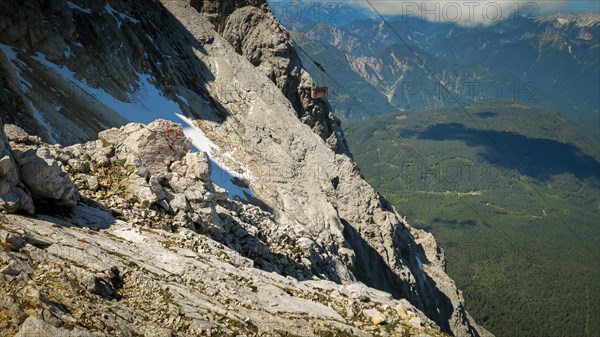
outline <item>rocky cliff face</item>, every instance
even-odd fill
[[[226,0],[222,1],[204,0],[190,0],[189,4],[199,12],[205,14],[208,19],[215,25],[216,30],[220,33],[222,32],[228,17],[231,14],[237,9],[249,6],[262,8],[266,10],[267,4],[266,0]]]
[[[143,325],[132,316],[84,318],[73,314],[84,302],[101,311],[107,300],[132,299],[118,308],[148,309],[169,302],[169,313],[148,316],[158,329],[191,336],[226,327],[232,335],[242,325],[245,332],[278,334],[276,327],[296,324],[300,335],[318,335],[323,331],[337,331],[329,321],[309,327],[301,320],[260,315],[247,322],[234,319],[247,311],[278,313],[305,306],[291,300],[302,296],[291,290],[285,300],[287,310],[273,311],[253,302],[231,304],[233,299],[255,299],[248,293],[234,294],[228,289],[215,309],[215,302],[192,302],[200,292],[216,288],[208,279],[201,290],[191,287],[207,270],[220,265],[235,280],[249,278],[240,269],[257,276],[256,286],[278,283],[264,278],[263,270],[290,277],[292,287],[304,287],[303,279],[316,281],[312,294],[328,281],[347,286],[361,283],[412,303],[411,312],[421,312],[434,322],[423,324],[460,336],[480,336],[479,329],[464,310],[462,296],[444,270],[444,255],[430,234],[412,228],[364,181],[349,156],[337,121],[333,118],[327,103],[311,100],[307,92],[310,80],[292,47],[286,31],[275,21],[263,2],[225,1],[105,2],[88,3],[53,1],[25,6],[0,3],[0,62],[5,89],[0,95],[3,101],[16,103],[2,107],[2,119],[19,124],[29,132],[39,132],[41,139],[25,135],[21,129],[9,127],[11,143],[1,141],[2,208],[10,213],[18,209],[33,212],[33,201],[39,214],[34,220],[13,216],[2,219],[3,230],[25,238],[22,228],[57,248],[98,249],[91,255],[103,260],[107,247],[89,246],[82,232],[71,227],[93,227],[108,246],[117,245],[121,250],[105,264],[89,262],[86,253],[56,271],[53,264],[63,264],[66,258],[57,252],[49,259],[33,257],[18,271],[5,272],[2,281],[40,277],[49,269],[58,280],[72,274],[90,291],[75,299],[63,289],[35,288],[51,300],[41,312],[34,311],[39,302],[11,318],[11,328],[40,324],[104,332],[132,321],[138,334]],[[360,306],[361,313],[339,312],[332,297],[314,301],[325,303],[347,323],[341,330],[357,335],[366,323],[376,327],[391,319],[383,306],[374,312],[354,299],[343,303]],[[149,293],[142,293],[141,273],[148,275],[159,289],[169,288],[170,294],[149,303]],[[160,250],[152,261],[150,248],[142,263],[125,247],[146,248],[145,244]],[[21,247],[4,254],[7,268],[21,260]],[[42,140],[70,145],[99,137],[97,141],[66,147],[43,145]],[[185,233],[193,243],[191,248],[178,239],[173,231]],[[45,169],[46,176],[26,174],[32,165]],[[207,329],[198,322],[215,322],[216,312],[225,318]],[[44,191],[40,177],[60,188]],[[60,226],[59,236],[49,237],[51,223]],[[225,258],[231,254],[246,262],[236,265]],[[221,248],[213,250],[193,250],[195,244]],[[182,278],[190,281],[176,290],[170,288]],[[74,266],[88,271],[81,275],[68,272]],[[407,323],[412,319],[401,310],[399,321]],[[58,209],[68,213],[57,215],[40,215]],[[44,315],[45,310],[56,313],[52,319]]]
[[[231,13],[223,23],[222,36],[229,41],[238,53],[242,55],[275,83],[292,104],[299,118],[324,140],[337,152],[350,155],[347,145],[343,137],[339,120],[333,115],[332,110],[326,100],[311,98],[310,91],[312,80],[304,68],[294,48],[289,34],[282,24],[278,22],[270,12],[251,6],[244,6]]]

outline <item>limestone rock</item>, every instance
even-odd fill
[[[216,200],[226,200],[227,192],[213,186],[210,180],[211,167],[207,155],[201,152],[190,153],[190,140],[184,136],[181,125],[164,120],[158,120],[148,125],[131,123],[119,129],[111,129],[101,132],[99,136],[101,143],[91,146],[84,146],[83,150],[90,158],[100,149],[112,148],[114,151],[103,150],[108,161],[114,162],[113,169],[118,170],[126,169],[122,181],[126,186],[139,200],[145,207],[156,207],[165,212],[176,214],[181,213],[178,219],[189,221],[188,227],[195,222],[200,225],[199,217],[194,215],[207,205],[214,208]],[[93,191],[96,184],[90,184],[90,179],[86,178],[84,183],[88,185],[88,189]]]
[[[64,171],[62,162],[56,156],[56,152],[47,145],[42,143],[40,137],[30,136],[22,129],[13,125],[6,125],[4,129],[12,144],[8,143],[2,132],[0,136],[0,208],[11,213],[19,210],[23,210],[30,213],[34,212],[33,201],[51,202],[59,206],[73,207],[77,203],[79,196],[77,189],[66,172]]]
[[[63,168],[62,164],[54,157],[49,149],[42,147],[35,149],[31,149],[24,152],[18,150],[14,151],[15,159],[19,166],[23,181],[30,190],[34,200],[49,200],[54,202],[58,205],[71,207],[76,205],[78,198],[77,188],[72,182],[70,178]]]
[[[102,336],[100,334],[82,331],[78,329],[71,331],[67,329],[56,328],[49,324],[35,317],[29,316],[21,326],[18,332],[15,337],[47,336],[58,337],[97,337]]]
[[[116,148],[117,158],[126,161],[126,165],[131,165],[139,176],[146,178],[150,176],[156,176],[165,172],[165,167],[169,167],[173,162],[181,159],[187,154],[191,146],[191,142],[184,134],[181,125],[176,124],[165,120],[158,120],[145,127],[141,125],[131,124],[121,130],[121,136],[124,139],[107,137],[108,134],[113,135],[118,132],[114,130],[107,134],[101,133],[99,136],[101,140],[110,144],[116,141],[118,145]]]
[[[421,328],[422,322],[421,318],[419,317],[414,317],[409,320],[409,322],[410,324],[417,328]]]
[[[264,0],[226,0],[222,1],[202,0],[191,0],[190,5],[201,13],[205,13],[211,22],[216,26],[217,30],[221,31],[227,18],[236,8],[247,6],[256,6],[263,5],[267,2]]]
[[[191,179],[199,179],[203,181],[208,181],[211,173],[210,163],[207,155],[203,152],[197,153],[199,152],[194,153],[188,152],[185,157],[185,163],[186,169],[185,173],[180,175],[187,177]]]
[[[28,134],[25,130],[13,124],[6,124],[3,129],[6,137],[9,141],[31,145],[39,144],[42,141],[40,137],[33,135]]]
[[[376,309],[368,309],[363,312],[364,315],[368,317],[373,325],[378,325],[382,324],[386,322],[386,318],[385,317],[381,312]]]
[[[21,179],[19,170],[14,160],[10,145],[4,135],[2,122],[0,120],[0,211],[4,211],[11,213],[21,210],[32,214],[35,211],[33,201]]]
[[[9,247],[10,251],[17,252],[21,250],[26,244],[27,242],[22,237],[12,234],[7,234],[5,240],[4,240],[8,247]]]
[[[371,336],[374,322],[368,316],[355,313],[381,312],[378,308],[388,308],[398,304],[389,295],[357,283],[349,288],[372,299],[366,303],[345,296],[347,286],[320,279],[301,282],[297,279],[263,271],[254,267],[250,261],[231,249],[193,231],[182,229],[177,233],[136,228],[129,223],[117,221],[110,227],[97,232],[91,237],[86,228],[95,221],[92,216],[78,217],[82,209],[78,206],[72,219],[47,216],[44,220],[12,215],[1,218],[0,237],[17,230],[23,230],[33,237],[49,241],[48,253],[28,244],[21,253],[0,251],[0,265],[10,265],[8,274],[0,274],[0,327],[7,336],[112,336],[116,332],[128,336],[285,336],[290,334],[314,337],[326,334],[336,335],[342,330],[353,336]],[[402,335],[409,323],[387,316],[390,335]],[[446,337],[431,320],[423,318],[421,330],[433,337]],[[101,217],[105,211],[88,209],[85,214]],[[14,264],[13,260],[21,261],[20,267]],[[407,304],[413,312],[419,310]]]
[[[301,121],[310,126],[334,151],[351,156],[343,136],[339,120],[333,115],[332,110],[327,101],[311,99],[310,90],[313,80],[303,67],[300,59],[294,48],[289,34],[282,24],[276,20],[271,13],[252,6],[245,6],[237,9],[226,19],[222,34],[232,45],[236,51],[245,57],[262,72],[270,78],[290,101]]]
[[[410,319],[404,305],[400,304],[396,306],[395,309],[398,315],[402,320],[407,321]]]

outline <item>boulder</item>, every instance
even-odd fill
[[[161,213],[174,215],[175,222],[178,226],[196,230],[208,234],[218,234],[224,231],[223,225],[215,208],[218,202],[225,202],[227,198],[227,191],[211,183],[211,161],[205,152],[191,152],[191,141],[185,137],[181,125],[165,120],[157,120],[147,125],[135,123],[128,124],[118,129],[114,128],[99,133],[99,141],[93,146],[86,145],[68,148],[79,157],[87,157],[93,161],[94,153],[101,152],[107,153],[107,160],[115,165],[115,169],[124,172],[124,184],[129,192],[135,195],[141,206]],[[81,184],[90,190],[89,180],[81,178]]]
[[[15,125],[11,124],[6,124],[3,129],[6,137],[8,141],[33,145],[39,144],[42,141],[40,137],[36,136],[29,135],[26,131],[19,127]]]
[[[13,213],[22,210],[28,213],[33,214],[35,210],[32,198],[27,191],[26,187],[21,180],[19,170],[14,160],[10,146],[4,135],[2,126],[0,121],[0,211],[4,211],[9,213]]]
[[[421,318],[417,316],[413,317],[407,322],[416,328],[418,328],[422,327],[423,322]]]
[[[386,322],[386,318],[385,317],[381,312],[376,309],[368,309],[363,312],[366,317],[370,320],[373,325],[378,325],[382,324]]]
[[[400,304],[398,304],[395,308],[396,311],[399,317],[404,321],[408,321],[410,318],[404,305]]]
[[[20,236],[15,235],[10,233],[6,235],[5,242],[10,251],[14,252],[18,252],[19,251],[26,245],[26,241]]]
[[[210,178],[211,170],[209,159],[206,153],[202,152],[198,152],[194,153],[190,152],[186,154],[185,159],[186,171],[185,176],[191,179],[199,179],[207,182]]]
[[[146,126],[138,124],[130,124],[122,128],[118,132],[114,129],[100,133],[100,139],[105,143],[114,145],[116,150],[117,159],[124,160],[127,166],[131,166],[136,174],[147,179],[150,176],[164,174],[166,170],[173,162],[181,160],[188,152],[191,148],[191,141],[184,135],[182,126],[172,122],[164,120],[157,120]]]
[[[15,159],[20,169],[23,181],[30,191],[34,200],[46,200],[54,202],[58,205],[72,207],[76,205],[79,197],[77,188],[63,168],[62,163],[55,158],[50,150],[43,146],[23,151],[19,150],[14,150]]]
[[[25,321],[21,326],[18,333],[14,336],[17,337],[46,336],[61,337],[85,337],[102,336],[99,334],[90,332],[82,331],[78,329],[71,330],[60,328],[56,328],[49,324],[35,317],[31,316],[25,320]]]

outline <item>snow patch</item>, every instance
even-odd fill
[[[69,46],[65,46],[65,50],[64,54],[66,58],[70,58],[73,54],[73,53],[70,47]]]
[[[13,62],[17,59],[17,54],[14,50],[13,47],[0,43],[0,49],[12,63]]]
[[[180,95],[176,94],[178,95],[175,96],[187,105],[189,106],[190,105],[188,100],[184,97]]]
[[[253,100],[250,105],[249,112],[248,110],[248,115],[250,115],[254,113],[255,103]]]
[[[561,17],[560,17],[556,18],[556,19],[561,26],[564,25],[568,24],[570,22],[566,19]]]
[[[249,197],[255,196],[250,188],[239,186],[233,182],[237,180],[252,180],[252,175],[247,167],[242,166],[244,173],[239,173],[227,167],[223,161],[214,154],[213,150],[220,151],[220,148],[209,139],[199,128],[194,125],[193,121],[189,119],[181,114],[175,114],[184,124],[184,132],[187,137],[191,138],[192,144],[196,149],[207,153],[211,164],[211,179],[214,183],[228,191],[228,197],[232,199],[238,198],[246,200]],[[230,153],[228,158],[234,159]],[[227,156],[227,152],[224,156]]]
[[[250,188],[237,185],[234,181],[239,180],[253,181],[254,179],[248,167],[240,163],[231,157],[232,161],[239,165],[244,172],[240,173],[228,167],[221,159],[217,157],[214,150],[220,151],[219,147],[210,140],[191,120],[184,116],[179,103],[166,98],[158,88],[149,81],[153,78],[147,74],[140,74],[137,82],[139,89],[129,97],[129,102],[122,102],[100,88],[96,89],[89,86],[86,81],[75,78],[75,73],[64,67],[59,66],[47,60],[44,54],[38,53],[33,58],[62,76],[65,80],[73,83],[105,105],[118,113],[130,122],[148,124],[157,119],[164,119],[183,124],[185,135],[190,138],[195,149],[207,153],[211,162],[212,170],[211,178],[215,184],[227,190],[229,199],[245,199],[255,196]],[[189,104],[185,98],[177,96],[181,100]]]
[[[145,35],[146,37],[150,42],[156,49],[159,49],[159,47],[157,46],[153,37],[146,33]]]
[[[228,159],[233,159],[233,156],[235,152],[235,148],[233,151],[228,151],[224,153],[223,152],[223,157],[230,158]]]
[[[217,60],[216,62],[216,59],[214,63],[215,67],[215,74],[214,72],[215,78],[219,76],[220,70]]]
[[[67,1],[67,5],[70,9],[85,13],[86,14],[90,14],[92,13],[91,9],[87,8],[83,8],[77,5],[70,1]]]
[[[45,129],[51,143],[53,144],[57,144],[58,142],[55,135],[59,134],[58,133],[55,129],[51,127],[49,123],[44,119],[42,115],[35,107],[31,102],[28,102],[33,115],[37,122]]]
[[[421,260],[417,257],[415,257],[419,268],[422,272],[423,270],[423,264]]]
[[[118,26],[120,30],[122,26],[122,21],[120,20],[126,20],[134,24],[138,24],[141,22],[140,21],[124,13],[118,11],[114,9],[107,3],[104,8],[107,13],[111,15],[116,19]]]

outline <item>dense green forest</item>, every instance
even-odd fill
[[[351,150],[365,177],[415,226],[433,232],[447,254],[449,273],[464,292],[467,308],[479,322],[499,337],[519,337],[600,336],[600,283],[600,227],[600,172],[598,139],[555,112],[512,103],[495,103],[467,107],[382,115],[376,120],[348,123],[345,127]]]

